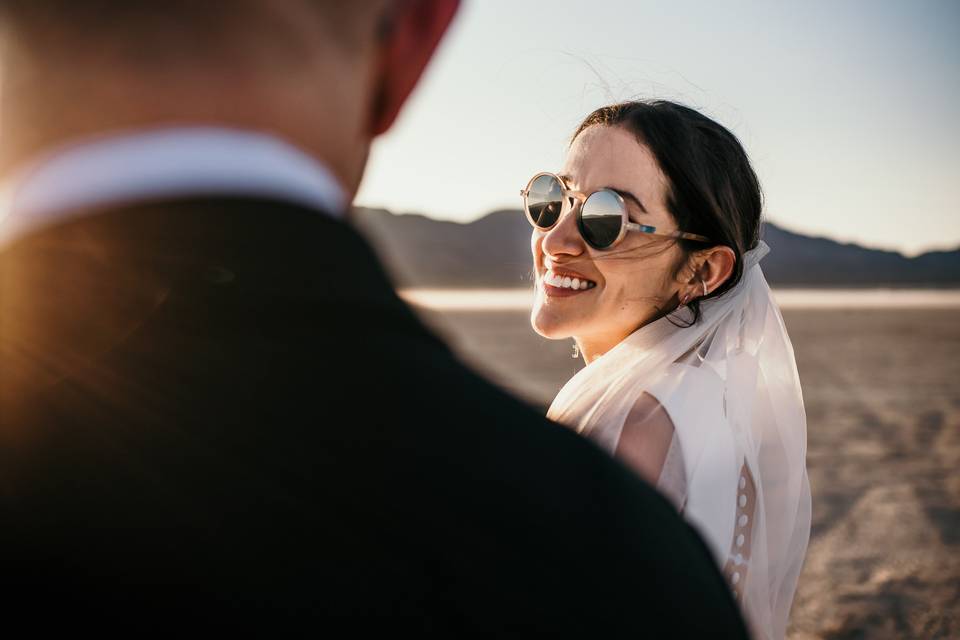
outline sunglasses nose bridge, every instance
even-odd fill
[[[566,221],[575,221],[585,200],[575,194],[570,192],[565,192],[562,197],[560,213],[557,221],[552,229],[558,227]]]
[[[549,255],[565,254],[572,255],[578,255],[586,249],[577,225],[576,217],[578,208],[582,204],[575,198],[565,196],[558,221],[550,228],[542,231],[541,244],[543,251]]]

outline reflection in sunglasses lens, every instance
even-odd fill
[[[602,190],[592,194],[582,206],[579,221],[581,233],[586,241],[595,248],[601,249],[610,247],[616,240],[620,233],[623,218],[622,211],[623,204],[614,192]]]
[[[557,222],[562,208],[562,187],[558,180],[552,176],[543,175],[536,178],[529,187],[526,201],[528,213],[533,223],[539,228],[549,228]]]

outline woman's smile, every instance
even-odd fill
[[[596,282],[577,272],[564,269],[548,268],[541,275],[541,282],[546,295],[552,297],[569,297],[584,293],[597,287]]]

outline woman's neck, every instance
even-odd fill
[[[639,329],[661,319],[677,308],[673,307],[668,311],[658,313],[638,326],[626,332],[611,332],[586,336],[573,336],[587,366],[595,360],[616,346]]]
[[[595,360],[617,345],[630,334],[622,335],[593,336],[587,337],[573,337],[587,365],[591,364]]]

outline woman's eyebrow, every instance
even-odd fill
[[[648,213],[646,208],[638,197],[629,191],[625,190],[618,189],[613,187],[605,187],[615,192],[619,195],[625,199],[632,200],[640,209],[644,213]]]
[[[644,213],[649,213],[640,199],[636,195],[629,191],[608,186],[603,188],[613,191],[625,199],[628,199],[634,202],[640,209]],[[558,174],[562,181],[568,184],[574,180],[569,175],[563,174]]]

